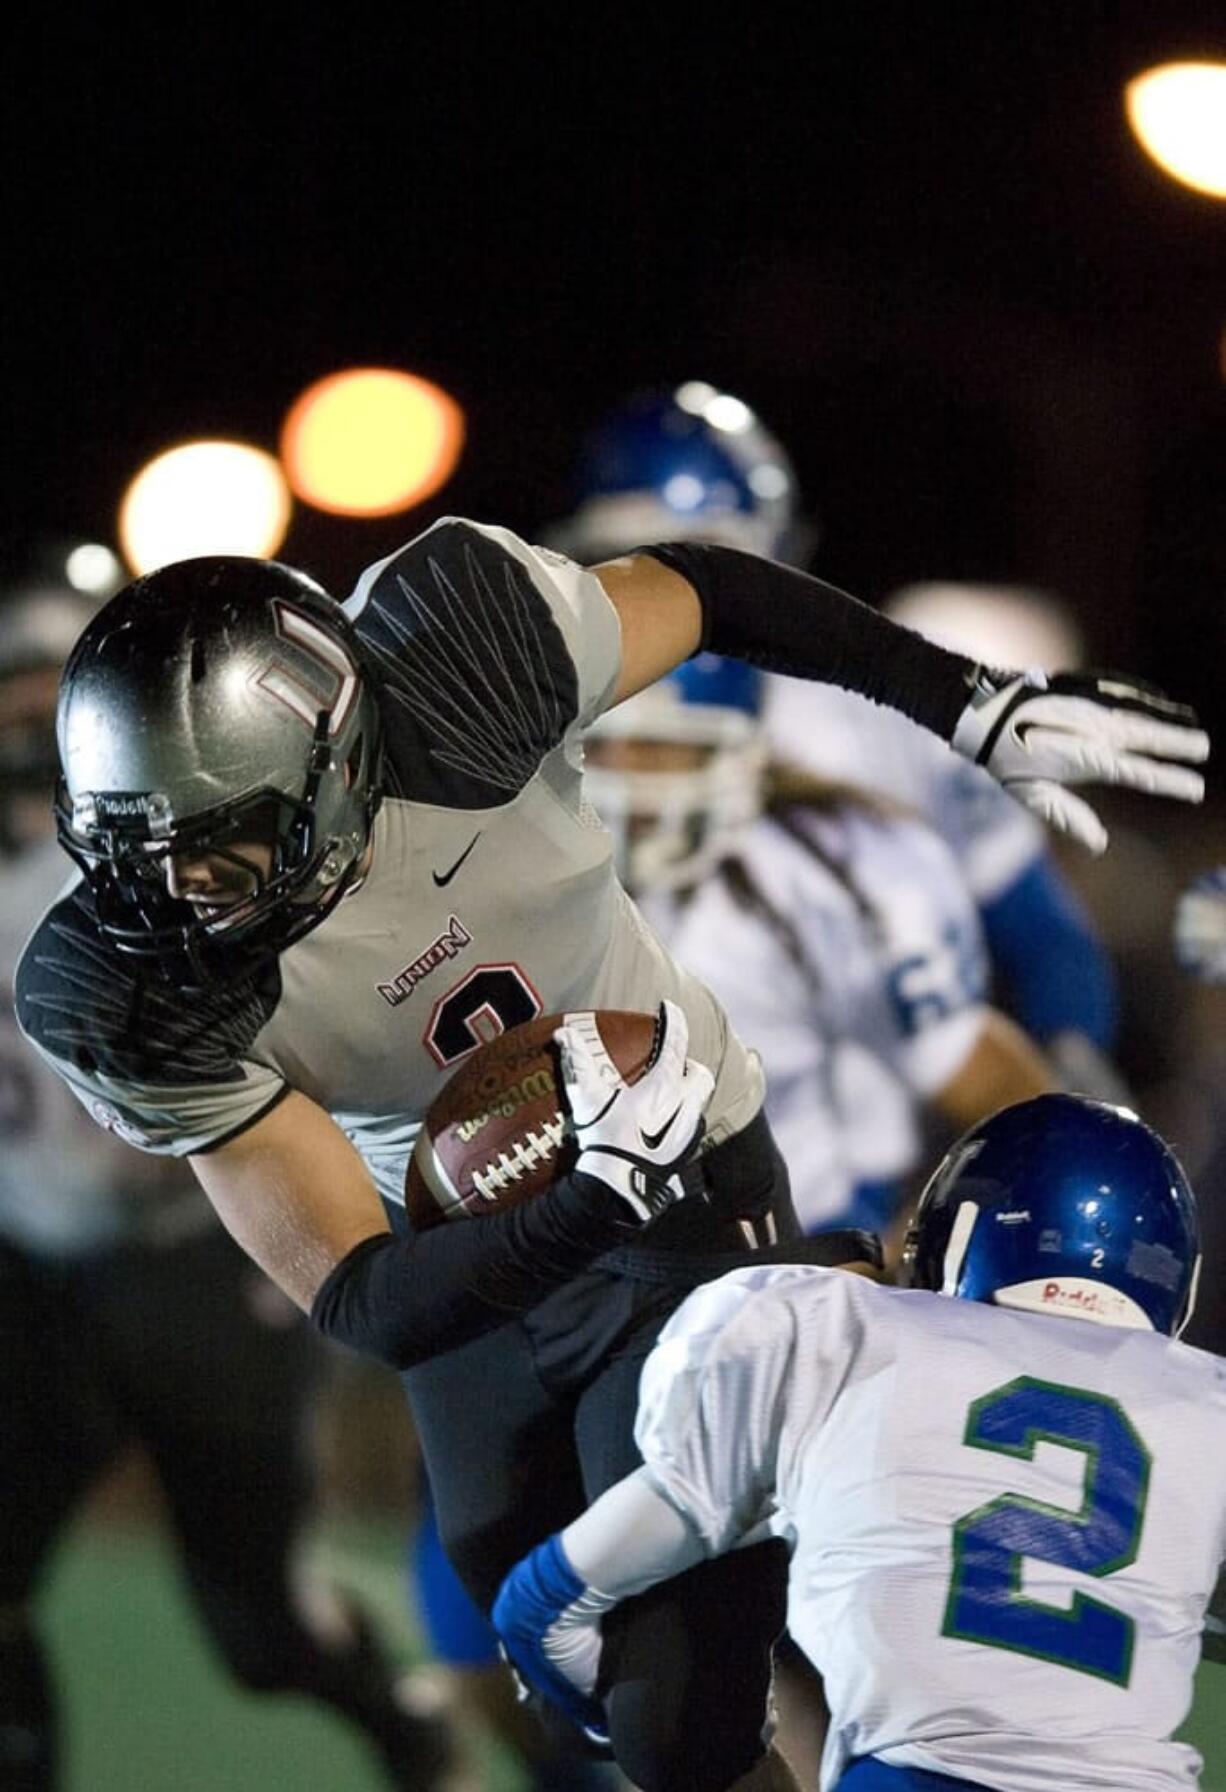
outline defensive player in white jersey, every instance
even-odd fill
[[[847,781],[910,807],[941,835],[957,861],[985,926],[997,998],[1079,1088],[1116,1099],[1120,1081],[1109,1061],[1116,1028],[1117,994],[1114,966],[1036,820],[940,740],[849,690],[771,675],[764,682],[763,705],[772,753],[828,779]],[[609,413],[594,429],[577,459],[575,508],[550,537],[579,559],[608,559],[646,540],[712,539],[799,564],[809,563],[816,531],[801,515],[796,474],[784,449],[740,398],[693,380],[673,390],[643,390]],[[1013,607],[988,607],[989,622],[998,617],[1018,664],[1078,665],[1062,631],[1049,627],[1020,636]],[[891,1084],[855,1053],[846,1072],[870,1087],[874,1105],[891,1102]],[[875,1171],[879,1141],[865,1134],[866,1168]],[[922,627],[906,610],[898,619]]]
[[[72,589],[31,580],[0,594],[0,1288],[0,1404],[3,1408],[5,1460],[0,1482],[0,1784],[9,1792],[49,1792],[62,1781],[57,1673],[41,1636],[34,1600],[53,1552],[83,1499],[127,1447],[144,1447],[164,1493],[170,1528],[197,1611],[228,1670],[247,1689],[311,1697],[342,1713],[375,1748],[392,1786],[442,1792],[454,1754],[444,1723],[409,1710],[370,1624],[348,1601],[319,1585],[302,1601],[293,1557],[312,1494],[306,1423],[324,1370],[324,1350],[298,1313],[227,1237],[186,1164],[142,1154],[99,1131],[65,1085],[20,1037],[11,1007],[15,967],[29,930],[63,888],[69,868],[55,838],[51,802],[57,770],[54,718],[59,669],[97,604]],[[301,1606],[328,1614],[318,1625]]]
[[[644,1464],[516,1568],[501,1588],[493,1619],[521,1676],[583,1726],[600,1726],[601,1627],[619,1601],[764,1534],[784,1540],[790,1555],[789,1629],[822,1674],[831,1717],[820,1782],[825,1792],[1041,1792],[1172,1792],[1196,1783],[1200,1759],[1172,1737],[1188,1712],[1206,1610],[1226,1545],[1226,1362],[1175,1342],[1193,1304],[1199,1257],[1195,1202],[1174,1154],[1133,1113],[1083,1098],[1051,1094],[1006,1110],[970,1130],[947,1154],[922,1196],[908,1250],[909,1290],[814,1266],[765,1266],[738,1271],[694,1293],[672,1318],[644,1369],[637,1433]]]
[[[854,1226],[886,1232],[921,1150],[918,1110],[928,1106],[956,1132],[999,1107],[1057,1087],[1050,1069],[1019,1028],[987,1002],[988,964],[979,916],[956,860],[935,832],[909,811],[847,784],[831,784],[767,755],[760,676],[751,667],[701,654],[659,683],[599,719],[586,738],[589,795],[614,836],[622,880],[676,958],[715,991],[737,1032],[759,1051],[766,1079],[766,1110],[789,1169],[794,1203],[805,1231]],[[865,1095],[847,1085],[851,1047],[890,1072]]]
[[[1077,685],[994,672],[946,652],[805,574],[717,545],[667,543],[590,571],[492,526],[446,518],[363,575],[344,610],[303,573],[228,557],[181,562],[138,580],[104,607],[67,664],[60,699],[61,836],[83,874],[39,926],[21,961],[17,993],[21,1026],[100,1119],[148,1150],[186,1154],[232,1233],[329,1336],[403,1367],[448,1553],[485,1610],[510,1563],[634,1463],[633,1420],[640,1360],[685,1290],[742,1258],[748,1241],[796,1234],[785,1171],[763,1115],[761,1070],[708,991],[667,956],[616,882],[608,837],[582,796],[581,729],[702,647],[854,686],[915,716],[1074,832],[1094,836],[1093,811],[1067,787],[1104,778],[1196,800],[1207,740],[1180,706],[1117,682]],[[653,1010],[664,1001],[661,1053],[631,1095],[585,1133],[577,1170],[540,1199],[478,1223],[408,1234],[401,1205],[404,1168],[421,1119],[453,1068],[491,1032],[544,1013],[608,1006]],[[788,1784],[759,1734],[784,1589],[770,1554],[744,1551],[626,1614],[609,1714],[618,1763],[645,1792]]]

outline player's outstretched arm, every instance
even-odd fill
[[[646,1470],[639,1469],[606,1491],[580,1518],[529,1553],[504,1579],[491,1615],[507,1657],[527,1687],[549,1701],[592,1740],[606,1741],[605,1714],[597,1692],[603,1615],[618,1602],[696,1564],[706,1553],[698,1536],[673,1505],[660,1494]]]
[[[998,1009],[986,1009],[983,1024],[964,1060],[933,1096],[934,1103],[955,1128],[961,1131],[1000,1109],[1059,1089],[1059,1080],[1029,1036]]]
[[[900,711],[982,766],[1043,820],[1101,852],[1107,834],[1091,807],[1069,787],[1102,782],[1189,801],[1201,801],[1204,780],[1192,768],[1208,756],[1209,743],[1190,709],[1123,675],[998,671],[947,651],[825,582],[787,566],[719,545],[682,542],[652,545],[640,554],[593,568],[618,612],[622,633],[622,670],[612,701],[629,696],[701,648],[781,672],[841,686]]]
[[[962,755],[985,768],[1028,809],[1099,854],[1107,845],[1107,832],[1091,807],[1069,787],[1088,784],[1114,785],[1193,802],[1203,800],[1203,777],[1191,768],[1208,758],[1209,742],[1190,708],[1122,675],[1090,673],[999,673],[980,668],[973,694],[950,739]]]

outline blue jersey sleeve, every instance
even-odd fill
[[[1030,861],[1018,877],[980,910],[991,956],[1002,986],[1003,1003],[1034,1038],[1043,1043],[1064,1032],[1080,1032],[1106,1053],[1115,1043],[1118,1018],[1118,993],[1115,967],[1085,910],[1048,852]]]

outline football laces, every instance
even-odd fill
[[[503,1152],[480,1169],[474,1169],[470,1175],[473,1186],[484,1199],[493,1201],[525,1174],[530,1173],[556,1153],[562,1144],[566,1131],[563,1114],[557,1110],[552,1118],[544,1122],[539,1132],[532,1128],[508,1150]]]

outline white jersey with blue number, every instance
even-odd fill
[[[695,1292],[671,1319],[643,1372],[637,1436],[651,1479],[715,1554],[769,1531],[791,1545],[788,1630],[822,1674],[831,1716],[821,1782],[825,1789],[859,1755],[966,1778],[1003,1792],[1170,1792],[1195,1785],[1201,1762],[1192,1748],[1169,1740],[1188,1715],[1205,1611],[1226,1549],[1226,1362],[1154,1334],[881,1287],[859,1277],[805,1265],[741,1270]]]
[[[984,906],[1003,894],[1047,848],[1044,828],[985,771],[967,762],[942,740],[903,715],[842,688],[773,675],[767,681],[765,724],[773,753],[821,776],[856,784],[911,807],[939,833],[953,853],[977,903]]]
[[[797,1211],[806,1230],[835,1222],[845,1213],[855,1181],[895,1176],[910,1168],[917,1148],[915,1103],[933,1095],[961,1068],[983,1028],[986,956],[978,914],[949,851],[930,829],[915,821],[847,802],[833,811],[802,807],[789,812],[789,827],[763,816],[748,833],[737,856],[766,905],[748,904],[722,874],[709,878],[687,902],[668,911],[649,910],[676,957],[715,991],[737,1032],[760,1052],[767,1080],[767,1111],[789,1169]],[[851,1045],[877,1071],[873,1097],[853,1099],[843,1077],[838,1048]]]

